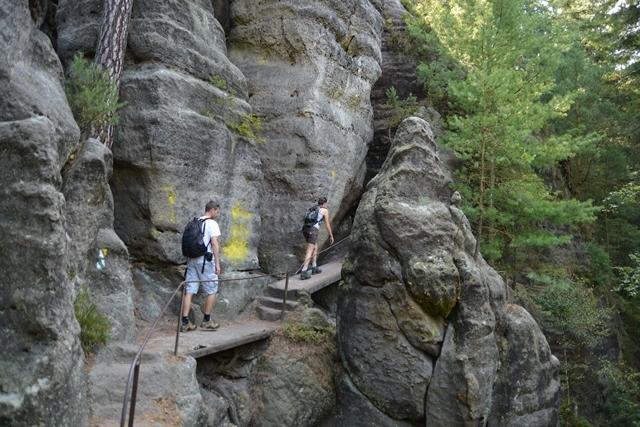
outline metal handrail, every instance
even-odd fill
[[[128,426],[133,427],[133,423],[137,396],[138,381],[142,354],[159,321],[164,315],[171,302],[178,292],[182,289],[182,297],[180,310],[178,320],[174,350],[174,355],[177,356],[180,331],[180,323],[183,310],[184,298],[187,283],[196,283],[209,282],[213,280],[185,280],[179,284],[165,304],[146,334],[141,345],[132,362],[129,371],[126,384],[120,423],[120,427],[124,427],[127,419],[127,405],[130,400],[129,421]],[[264,277],[274,277],[270,274],[262,274],[249,277],[222,279],[214,279],[219,283],[261,278]],[[285,274],[285,291],[283,297],[283,311],[286,304],[289,278],[288,270]],[[334,248],[349,238],[348,234],[346,237],[319,252],[318,255]],[[299,273],[304,263],[298,269],[294,275]]]
[[[176,295],[181,288],[184,297],[185,285],[188,283],[194,283],[209,282],[212,280],[192,280],[188,281],[184,280],[179,284],[165,304],[152,325],[148,330],[142,343],[131,364],[127,380],[123,402],[123,409],[122,409],[120,426],[124,427],[126,420],[126,409],[128,401],[131,400],[129,420],[129,426],[132,427],[135,411],[137,388],[141,358],[143,352],[152,334],[155,330],[158,323],[163,316]],[[253,279],[272,276],[268,274],[261,274],[250,277],[223,279],[219,279],[213,280],[219,282],[228,282],[242,280]],[[177,357],[179,337],[179,331],[180,323],[178,323],[174,352]],[[179,316],[179,322],[181,317],[184,302],[184,298],[182,298]],[[131,399],[129,399],[129,391],[131,389]],[[133,381],[133,387],[131,385]]]

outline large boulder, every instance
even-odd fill
[[[285,338],[276,336],[271,343],[270,348],[260,357],[252,374],[251,392],[256,402],[253,426],[307,426],[316,425],[335,408],[335,390],[333,376],[333,362],[334,350],[324,345],[298,344],[290,342]]]
[[[0,314],[2,318],[0,360],[0,424],[17,426],[46,425],[85,425],[83,357],[78,338],[79,329],[73,313],[73,288],[67,272],[68,243],[64,213],[65,200],[61,191],[62,180],[60,170],[79,141],[79,132],[65,98],[62,83],[62,68],[48,38],[37,29],[34,20],[41,21],[36,2],[1,0],[0,5],[0,122],[0,236]]]
[[[355,388],[377,408],[372,415],[379,418],[378,410],[397,421],[426,422],[428,426],[483,425],[490,421],[496,425],[552,425],[557,423],[559,389],[558,364],[538,326],[525,310],[508,302],[508,290],[500,276],[480,256],[474,257],[475,240],[468,220],[458,207],[459,195],[451,196],[449,172],[442,165],[430,126],[424,120],[413,117],[403,121],[396,134],[388,156],[379,173],[368,185],[357,212],[352,232],[353,248],[343,267],[344,279],[338,306],[338,343],[346,373]]]
[[[156,351],[148,348],[143,355],[141,362],[134,418],[134,425],[148,426],[165,425],[199,426],[204,425],[207,415],[204,400],[196,376],[196,360],[191,357],[176,356],[166,351]],[[122,409],[124,392],[132,361],[139,348],[130,344],[112,343],[101,351],[88,369],[89,383],[90,387],[86,404],[90,410],[90,425],[103,426],[119,425]]]
[[[247,78],[249,101],[257,115],[261,117],[266,141],[258,146],[263,165],[264,181],[261,215],[264,225],[259,250],[261,265],[274,273],[298,267],[302,238],[300,234],[301,216],[319,196],[327,195],[335,224],[356,204],[364,177],[367,146],[372,137],[372,109],[370,103],[370,88],[380,74],[380,34],[383,20],[368,0],[270,0],[258,2],[251,0],[236,0],[231,3],[230,57]]]
[[[257,248],[260,220],[258,195],[261,187],[261,169],[255,141],[247,138],[248,133],[240,130],[252,110],[245,101],[246,85],[244,75],[226,58],[226,43],[223,29],[215,18],[212,3],[204,0],[142,0],[133,3],[124,73],[121,80],[120,98],[128,105],[121,111],[114,141],[114,175],[111,182],[115,201],[115,228],[135,258],[149,262],[177,264],[184,260],[180,252],[180,237],[185,223],[193,216],[202,214],[206,202],[211,198],[221,201],[223,211],[219,221],[222,229],[223,259],[232,269],[249,269],[258,267]],[[58,15],[58,53],[68,61],[77,50],[90,54],[94,50],[103,2],[99,0],[60,1]]]

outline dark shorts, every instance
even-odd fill
[[[302,232],[305,239],[307,243],[312,244],[316,244],[318,239],[318,234],[319,230],[314,227],[310,227],[312,228],[303,228]]]

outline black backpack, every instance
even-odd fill
[[[204,231],[206,224],[204,219],[194,218],[185,226],[182,237],[182,251],[183,255],[189,258],[197,258],[206,254],[207,250],[207,245],[204,244]]]
[[[310,208],[309,208],[307,212],[305,213],[303,221],[303,226],[304,228],[308,228],[312,227],[318,223],[319,211],[319,207],[320,206],[316,205]]]

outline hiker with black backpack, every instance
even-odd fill
[[[186,282],[182,315],[181,332],[193,331],[198,327],[190,322],[188,315],[191,308],[192,295],[197,294],[200,283],[206,295],[204,313],[204,318],[200,328],[207,330],[215,330],[220,326],[210,317],[217,299],[218,287],[218,276],[221,272],[218,240],[221,234],[219,226],[215,219],[220,215],[220,205],[214,201],[210,201],[206,204],[204,216],[192,219],[185,228],[182,239],[182,252],[187,258],[185,277]]]
[[[312,274],[317,274],[322,272],[317,266],[317,262],[318,246],[317,241],[321,223],[324,223],[329,234],[330,244],[334,244],[334,239],[330,222],[330,215],[327,206],[327,197],[320,197],[317,204],[308,210],[304,217],[304,222],[302,230],[305,240],[307,244],[305,258],[300,274],[300,279],[305,280],[310,278]]]

